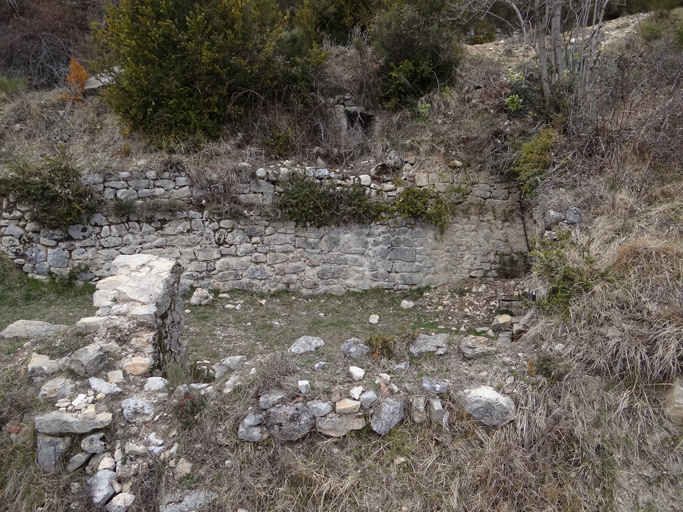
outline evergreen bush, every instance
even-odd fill
[[[100,59],[97,70],[111,76],[114,83],[104,91],[104,98],[132,129],[140,129],[154,143],[159,145],[212,138],[221,134],[227,119],[240,114],[254,104],[254,98],[295,98],[307,92],[311,72],[323,59],[323,54],[314,43],[309,14],[305,9],[296,26],[281,13],[276,0],[201,0],[194,2],[179,0],[121,0],[118,6],[110,5],[107,9],[105,24],[97,28],[96,37]]]
[[[456,69],[462,57],[462,52],[456,25],[449,21],[446,12],[449,4],[444,0],[415,0],[409,3],[404,0],[395,0],[387,3],[387,8],[377,16],[371,35],[376,56],[381,60],[381,79],[379,99],[389,108],[398,108],[404,106],[413,106],[419,98],[434,88],[449,84],[454,80]]]

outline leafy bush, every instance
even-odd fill
[[[413,218],[427,222],[436,225],[443,232],[448,223],[450,215],[450,206],[444,198],[438,193],[426,188],[420,188],[408,187],[399,193],[393,208],[398,213],[405,218]]]
[[[198,2],[187,2],[180,0],[122,0],[117,7],[110,5],[107,10],[106,23],[95,32],[100,58],[99,70],[113,76],[113,84],[104,91],[104,98],[131,128],[143,131],[152,142],[163,145],[181,141],[215,137],[221,134],[226,118],[237,116],[251,107],[254,96],[278,98],[287,90],[287,97],[295,100],[309,88],[311,71],[322,62],[324,55],[314,43],[310,12],[305,10],[297,19],[298,25],[289,30],[275,0],[202,0]]]
[[[551,151],[555,133],[553,129],[548,128],[540,131],[530,140],[521,144],[519,156],[514,164],[509,171],[514,175],[521,186],[523,192],[527,194],[533,193],[538,186],[540,182],[541,177],[545,175],[552,163],[552,153]]]
[[[506,109],[511,113],[519,111],[522,107],[523,101],[518,94],[512,94],[506,98],[505,103]]]
[[[7,175],[0,177],[0,195],[6,195],[13,194],[18,202],[31,204],[33,219],[49,227],[62,227],[85,222],[87,216],[95,212],[95,202],[90,190],[81,184],[79,171],[69,163],[63,154],[57,157],[46,159],[43,165],[38,167],[24,166],[17,167]]]
[[[371,34],[376,55],[381,61],[381,79],[379,99],[390,108],[397,108],[414,104],[417,99],[435,87],[446,85],[454,80],[456,68],[461,59],[462,53],[455,26],[449,22],[445,12],[448,4],[445,0],[417,0],[410,3],[400,0],[389,3],[387,8],[377,18]]]
[[[335,44],[346,44],[354,28],[358,27],[364,31],[368,29],[374,16],[373,7],[375,2],[371,0],[313,0],[311,4],[315,17],[315,27],[319,34],[327,36]]]
[[[367,198],[364,188],[359,185],[349,186],[337,186],[331,182],[321,182],[302,173],[292,173],[281,183],[282,191],[278,199],[277,205],[286,220],[294,221],[299,224],[310,223],[317,226],[356,222],[357,223],[369,222],[377,216],[376,206]]]
[[[650,42],[656,40],[661,39],[664,33],[662,27],[658,23],[654,22],[643,22],[640,27],[642,36],[645,40]]]

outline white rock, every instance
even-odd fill
[[[362,369],[358,367],[354,366],[350,366],[349,369],[351,376],[354,381],[358,381],[363,379],[365,375],[365,371]]]
[[[324,341],[318,337],[306,336],[302,336],[296,340],[288,350],[291,353],[300,354],[313,351],[325,345]]]
[[[350,390],[350,395],[354,400],[358,400],[360,397],[363,391],[363,387],[362,386],[358,386],[353,388]]]
[[[403,300],[400,305],[401,308],[404,309],[411,309],[415,306],[414,302],[406,300]]]
[[[106,508],[107,512],[124,512],[132,505],[135,500],[135,496],[131,494],[125,492],[115,496],[107,505]]]
[[[465,390],[460,396],[459,401],[468,413],[472,415],[475,419],[487,426],[495,427],[503,425],[515,419],[516,415],[516,409],[514,403],[510,397],[502,395],[489,386],[483,386],[478,388]]]
[[[168,386],[169,382],[165,379],[161,377],[149,377],[146,382],[144,388],[145,391],[162,391]]]
[[[299,381],[298,382],[298,387],[301,393],[306,394],[311,392],[311,389],[310,384],[308,380],[301,380]]]
[[[379,316],[375,314],[369,316],[369,323],[375,325],[379,323]]]

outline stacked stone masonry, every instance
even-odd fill
[[[457,214],[443,233],[433,225],[397,217],[368,225],[348,225],[317,228],[250,215],[239,220],[222,218],[207,211],[180,211],[174,214],[158,214],[151,220],[143,221],[132,215],[123,218],[97,213],[91,216],[87,224],[70,226],[66,230],[47,229],[31,220],[30,207],[14,202],[12,197],[1,198],[0,246],[26,273],[45,276],[50,273],[63,274],[78,266],[88,267],[91,278],[112,276],[112,263],[118,255],[146,254],[177,260],[184,269],[182,283],[206,288],[272,291],[286,288],[304,293],[335,293],[379,287],[397,289],[440,284],[469,277],[495,277],[500,257],[524,252],[526,247],[518,203],[519,194],[514,183],[487,174],[479,176],[459,206]],[[83,182],[106,199],[141,201],[165,199],[184,200],[200,196],[203,191],[191,186],[188,176],[141,171],[107,176],[92,174],[83,177]],[[245,164],[239,189],[242,204],[261,205],[271,203],[278,192],[277,180],[292,171],[288,168],[247,170]],[[368,195],[390,200],[400,191],[392,177],[375,175],[346,176],[326,170],[306,167],[300,170],[318,178],[343,183],[357,183],[367,188]],[[439,173],[413,172],[411,177],[416,186],[444,190],[454,182]]]

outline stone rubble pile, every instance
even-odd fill
[[[56,410],[34,417],[34,426],[37,433],[37,464],[46,472],[65,471],[69,473],[82,470],[90,477],[87,486],[94,505],[105,508],[109,512],[123,512],[135,502],[135,496],[130,493],[133,477],[149,468],[149,456],[174,463],[179,446],[139,427],[143,422],[150,427],[156,421],[155,408],[168,397],[166,379],[148,376],[163,364],[173,362],[182,366],[187,363],[187,347],[181,336],[183,329],[183,305],[179,290],[181,267],[173,261],[149,255],[117,256],[112,265],[113,275],[98,282],[93,301],[98,308],[96,316],[80,319],[76,326],[77,330],[92,337],[92,343],[59,360],[51,360],[46,356],[34,353],[27,368],[29,377],[42,385],[38,397],[54,402]],[[206,492],[197,498],[187,495],[172,497],[162,508],[170,512],[184,511],[184,499],[196,504],[211,502],[216,496]],[[83,385],[59,373],[67,370],[87,379],[89,389],[74,396],[74,391]],[[138,434],[123,441],[117,422],[119,417]],[[62,460],[74,445],[81,449],[67,460]],[[42,335],[45,328],[33,333]]]

